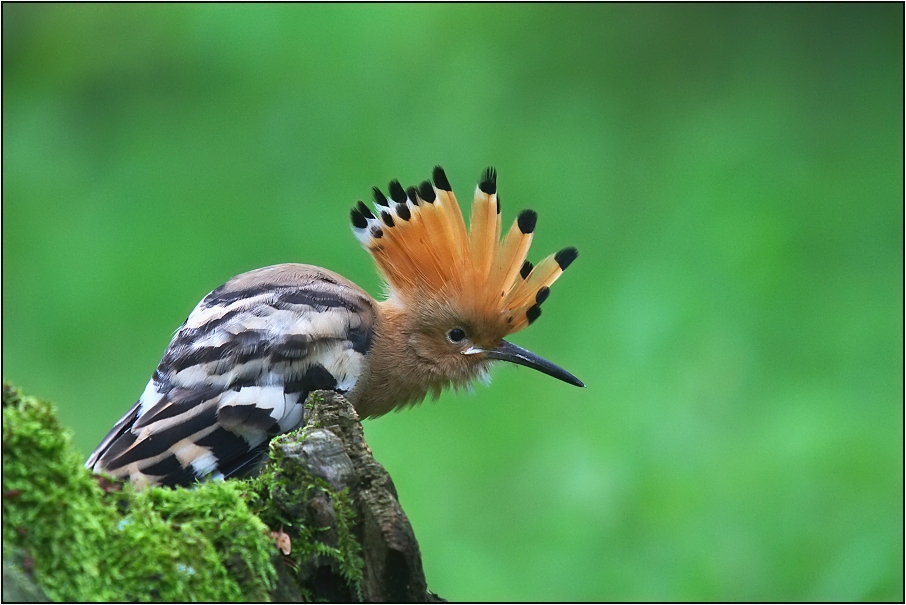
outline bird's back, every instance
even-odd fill
[[[117,424],[88,459],[86,467],[132,481],[136,485],[154,484],[175,485],[192,483],[196,478],[244,475],[256,470],[271,437],[297,428],[303,421],[306,394],[317,389],[351,390],[367,366],[376,317],[375,303],[367,293],[335,273],[305,264],[281,264],[240,274],[206,296],[195,308],[173,338],[153,376],[137,403]]]

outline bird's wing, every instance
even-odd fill
[[[305,396],[317,389],[351,390],[366,367],[366,355],[371,345],[375,315],[374,301],[354,284],[329,271],[305,265],[289,264],[264,268],[237,276],[202,299],[175,335],[137,404],[122,418],[90,457],[85,466],[130,480],[137,485],[152,484],[179,485],[210,476],[243,475],[255,470],[271,437],[293,430],[303,423]]]

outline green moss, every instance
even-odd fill
[[[136,493],[129,486],[104,489],[100,480],[84,469],[82,457],[72,449],[70,433],[58,423],[52,406],[24,395],[4,383],[3,390],[2,530],[5,558],[17,558],[51,599],[63,601],[109,600],[235,601],[266,600],[277,578],[271,560],[275,548],[267,527],[245,504],[248,482],[211,482],[188,489],[152,488]]]
[[[105,500],[104,492],[81,465],[82,459],[71,447],[71,434],[58,424],[51,406],[20,395],[4,383],[3,390],[2,500],[4,557],[8,556],[10,547],[19,547],[29,568],[50,598],[57,600],[87,600],[106,597],[104,575],[99,567],[106,540],[116,522],[115,511]]]
[[[91,474],[83,466],[82,456],[73,450],[69,432],[58,423],[52,406],[21,394],[5,383],[3,389],[3,525],[4,559],[21,565],[52,600],[262,601],[279,594],[309,599],[360,600],[363,561],[355,530],[355,511],[347,489],[337,490],[294,457],[286,455],[282,446],[297,447],[304,442],[312,427],[273,440],[270,460],[259,477],[243,481],[214,481],[187,488],[150,487],[140,492]],[[288,534],[293,548],[280,562],[270,530]],[[286,586],[276,587],[278,570]]]
[[[138,493],[130,500],[128,511],[117,524],[115,537],[121,544],[111,556],[110,573],[118,585],[133,587],[136,592],[121,595],[128,600],[143,599],[145,595],[164,600],[266,600],[276,577],[270,560],[274,547],[268,528],[250,511],[242,498],[243,484],[238,482],[210,482],[188,489],[151,488]],[[135,552],[142,552],[142,560],[136,560]]]

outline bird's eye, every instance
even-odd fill
[[[465,332],[460,328],[452,328],[447,334],[448,339],[452,342],[455,343],[461,342],[466,336]]]

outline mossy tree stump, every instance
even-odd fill
[[[307,403],[307,426],[272,441],[269,459],[259,476],[253,479],[205,482],[190,488],[149,488],[140,492],[86,471],[81,456],[72,449],[70,433],[58,424],[52,407],[3,384],[3,462],[2,495],[3,516],[4,600],[39,600],[44,594],[52,600],[291,601],[440,601],[427,589],[418,545],[389,475],[370,453],[354,408],[341,396],[329,391],[313,392]]]

